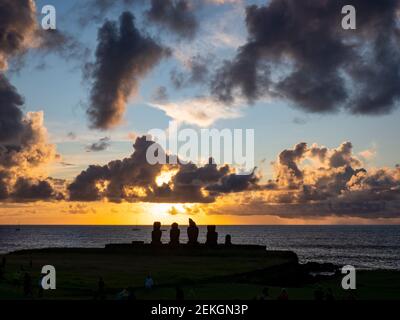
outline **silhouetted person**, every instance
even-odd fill
[[[214,225],[211,225],[207,226],[207,232],[206,241],[206,245],[211,246],[217,246],[218,237],[218,233],[216,231],[216,226]]]
[[[170,235],[170,244],[173,245],[179,245],[180,229],[179,231],[178,225],[177,223],[173,223],[171,226]]]
[[[4,275],[4,271],[2,270],[4,270],[3,266],[0,266],[0,281],[3,280]]]
[[[182,289],[178,286],[176,288],[176,300],[183,301],[184,299],[184,293]]]
[[[105,283],[102,277],[99,277],[98,284],[98,291],[97,296],[100,300],[104,300],[105,298]]]
[[[193,220],[189,218],[189,226],[187,230],[188,238],[189,239],[188,244],[194,245],[199,243],[198,242],[199,229],[196,224]]]
[[[159,222],[154,222],[153,227],[152,235],[152,239],[151,244],[156,245],[160,245],[161,243],[161,238],[162,234],[161,227],[161,223]]]
[[[23,280],[23,286],[24,296],[27,297],[32,297],[32,280],[30,274],[27,272],[25,272]]]
[[[281,291],[281,292],[277,299],[278,300],[284,301],[289,300],[289,297],[287,292],[286,289],[283,288]]]
[[[334,301],[335,299],[335,297],[334,296],[331,288],[328,288],[327,292],[325,296],[327,301]]]
[[[231,235],[227,234],[225,237],[225,245],[227,246],[231,246],[232,244],[231,239]]]
[[[5,270],[6,264],[6,258],[4,255],[2,258],[2,266]]]
[[[151,276],[152,275],[148,275],[145,279],[145,288],[148,289],[152,289],[154,285],[154,281]]]

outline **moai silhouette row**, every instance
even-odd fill
[[[189,225],[187,229],[188,241],[188,245],[195,245],[199,244],[198,239],[199,233],[199,229],[196,224],[192,219],[189,219]],[[218,242],[218,234],[216,231],[216,225],[208,225],[207,228],[206,245],[211,247],[213,246],[217,246]],[[153,227],[152,235],[152,239],[151,243],[154,245],[162,245],[161,238],[162,234],[160,222],[154,222]],[[177,223],[172,223],[170,231],[170,240],[169,244],[173,246],[179,245],[180,241],[179,242],[180,234],[180,230]],[[231,236],[226,234],[225,241],[225,245],[231,245]]]

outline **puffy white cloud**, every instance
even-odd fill
[[[200,97],[192,99],[177,102],[153,103],[150,105],[165,112],[171,118],[181,123],[193,124],[202,127],[208,127],[220,119],[231,119],[241,117],[241,112],[237,106],[228,106],[213,99],[208,97]]]

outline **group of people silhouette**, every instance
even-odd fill
[[[189,219],[189,225],[187,229],[188,243],[190,245],[195,245],[199,244],[198,239],[199,233],[199,229],[195,222],[191,219]],[[207,227],[206,246],[217,246],[218,242],[218,232],[216,232],[216,225],[208,225]],[[170,240],[169,245],[176,246],[180,244],[180,231],[179,227],[177,223],[172,223],[170,231]],[[156,245],[162,245],[161,239],[162,235],[161,224],[160,222],[154,222],[153,227],[151,244]],[[226,234],[225,241],[225,245],[231,245],[231,236]]]

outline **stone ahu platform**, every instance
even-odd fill
[[[107,244],[105,247],[105,251],[109,253],[123,253],[135,255],[146,256],[146,255],[153,256],[218,256],[222,257],[227,256],[246,257],[244,256],[259,257],[265,257],[284,258],[296,263],[298,262],[298,257],[294,252],[288,251],[267,251],[266,246],[254,245],[228,245],[221,244],[211,247],[204,244],[192,245],[186,244],[172,245],[168,244],[154,245],[136,241],[129,244]]]
[[[257,259],[281,259],[291,263],[298,263],[298,257],[293,251],[266,250],[266,246],[252,245],[232,245],[228,246],[221,244],[211,247],[204,244],[193,245],[183,244],[172,246],[168,244],[154,245],[148,243],[136,242],[121,244],[108,244],[103,248],[58,248],[56,247],[50,248],[19,250],[9,254],[17,255],[42,254],[87,254],[91,255],[95,254],[104,256],[121,255],[128,257],[144,257],[148,256],[159,257],[178,257],[225,257],[244,258],[249,257]]]

